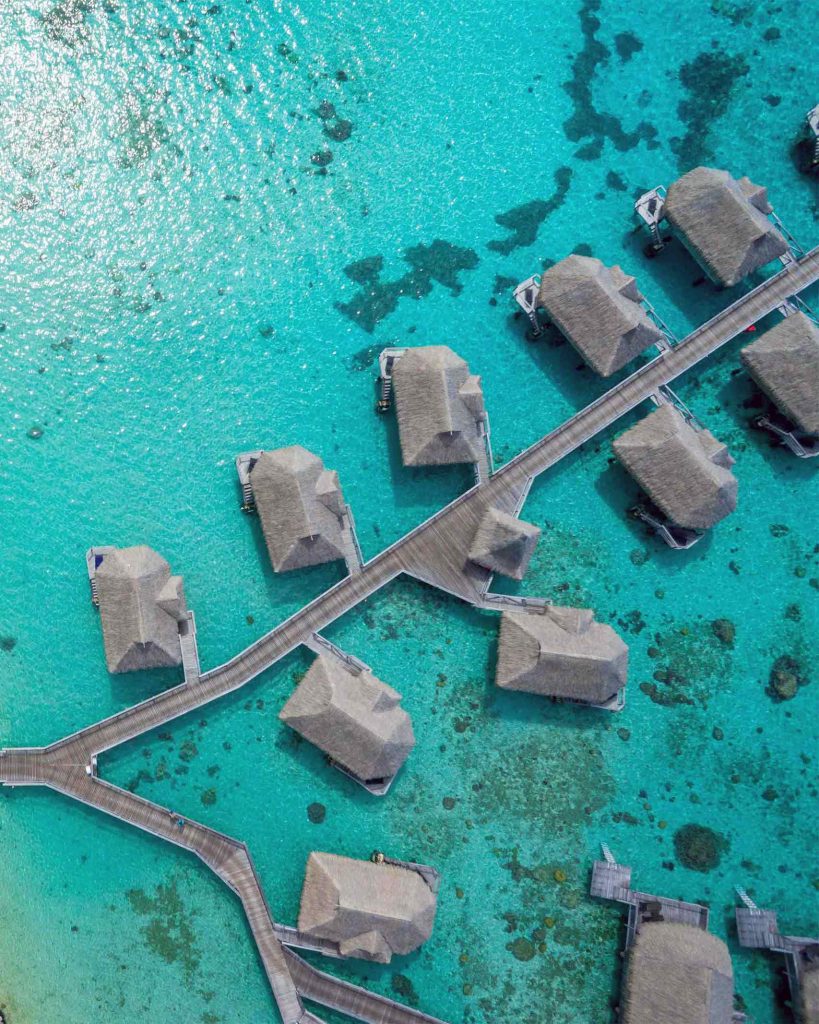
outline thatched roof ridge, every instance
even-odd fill
[[[805,314],[800,311],[786,317],[741,351],[741,357],[751,376],[782,412],[802,431],[812,434],[819,434],[819,327]]]
[[[537,526],[523,521],[497,508],[491,507],[485,512],[474,537],[468,555],[471,561],[494,572],[498,572],[518,580],[523,578],[541,532]]]
[[[611,627],[595,620],[593,610],[548,606],[543,612],[506,610],[502,613],[495,683],[502,688],[601,704],[611,699],[627,682],[628,648]]]
[[[626,275],[619,266],[606,267],[599,259],[572,254],[551,267],[542,275],[538,301],[569,341],[596,372],[607,377],[618,370],[645,349],[663,338],[662,332],[651,320],[641,304],[642,296],[633,277]]]
[[[172,575],[167,561],[150,548],[143,546],[106,550],[95,572],[95,584],[98,597],[107,667],[113,673],[179,665],[182,661],[177,622],[185,616],[186,610],[182,577]]]
[[[267,548],[275,571],[286,571],[335,560],[344,557],[340,514],[344,505],[336,472],[324,469],[322,459],[300,446],[291,446],[262,453],[249,473],[255,503],[260,519]]]
[[[620,461],[672,523],[687,529],[708,529],[735,509],[737,497],[737,480],[730,471],[733,461],[725,446],[706,430],[695,430],[672,404],[664,404],[615,439],[612,446]]]
[[[400,707],[401,695],[366,670],[354,675],[336,657],[319,655],[280,712],[279,718],[325,752],[362,782],[376,782],[394,777],[414,746],[415,740],[409,715]]]
[[[396,362],[393,371],[393,383],[403,463],[407,466],[436,465],[478,461],[482,458],[484,446],[479,425],[484,416],[483,397],[479,377],[470,373],[467,363],[447,346],[427,346],[406,350]]]
[[[363,861],[321,852],[312,852],[308,858],[301,900],[298,924],[299,930],[312,936],[337,942],[342,955],[388,963],[393,954],[407,954],[418,948],[431,935],[436,909],[436,895],[419,872],[392,864]]]
[[[664,206],[664,215],[689,249],[713,279],[724,286],[732,286],[757,269],[784,254],[788,249],[787,242],[766,215],[771,212],[765,188],[755,185],[746,177],[736,180],[727,171],[698,166],[680,177],[669,187]]]
[[[724,942],[713,934],[694,926],[673,922],[648,922],[640,926],[633,945],[629,951],[621,1012],[623,1024],[731,1024],[733,1011],[733,975],[730,955]]]

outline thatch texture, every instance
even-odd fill
[[[733,973],[729,952],[724,942],[711,933],[690,925],[670,922],[648,922],[640,926],[634,943],[629,952],[621,1011],[622,1024],[731,1024],[733,1011]]]
[[[664,404],[621,435],[613,443],[613,448],[620,461],[672,523],[687,529],[707,529],[734,510],[737,498],[737,480],[730,471],[733,461],[725,446],[706,430],[695,430],[672,404]]]
[[[786,317],[741,352],[742,360],[752,377],[775,404],[800,430],[810,434],[819,434],[819,329],[813,321],[801,311]]]
[[[477,530],[468,554],[471,561],[494,572],[498,572],[518,580],[523,578],[541,532],[537,526],[520,520],[507,513],[495,508],[489,508],[484,515]]]
[[[182,659],[177,623],[185,616],[186,608],[181,576],[171,576],[168,562],[146,545],[127,548],[107,550],[95,572],[95,582],[99,603],[107,668],[114,673],[180,665]]]
[[[407,954],[418,948],[431,935],[436,909],[436,896],[421,874],[414,870],[385,863],[378,864],[315,851],[308,857],[297,928],[309,935],[338,942],[341,955],[388,963],[393,954]]]
[[[409,715],[400,707],[401,695],[368,672],[353,674],[336,657],[319,654],[281,711],[279,718],[326,753],[363,783],[376,783],[394,777],[414,746],[415,740]]]
[[[611,699],[627,682],[628,647],[610,626],[595,621],[593,610],[549,606],[542,612],[510,610],[502,612],[495,684],[502,688],[601,704]]]
[[[725,286],[732,286],[757,269],[784,254],[788,249],[787,242],[766,215],[771,212],[765,189],[752,183],[746,176],[736,181],[727,171],[697,166],[669,186],[664,206],[664,215],[685,244],[713,280]]]
[[[292,446],[262,453],[250,472],[252,491],[272,565],[275,571],[287,571],[343,558],[341,515],[344,505],[337,474],[325,469],[321,459],[300,446]]]
[[[403,463],[407,466],[435,465],[478,462],[482,458],[484,447],[480,425],[484,417],[484,406],[479,377],[470,374],[467,363],[446,346],[429,346],[406,350],[394,366],[393,383]]]
[[[800,996],[799,1000],[801,1015],[801,1024],[819,1024],[819,962],[811,962],[803,967]]]
[[[641,304],[642,294],[638,291],[634,278],[625,274],[619,266],[606,267],[599,259],[572,254],[550,268],[542,275],[538,301],[551,319],[592,368],[605,378],[620,369],[642,351],[664,338],[662,332],[651,320]]]

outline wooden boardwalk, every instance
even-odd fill
[[[283,948],[286,940],[333,956],[332,943],[325,949],[321,943],[301,943],[298,931],[276,926],[246,844],[90,775],[84,767],[53,760],[46,748],[0,751],[0,777],[5,785],[43,785],[196,854],[240,899],[272,991],[284,1024],[315,1024],[319,1019],[305,1010],[302,997],[339,1009],[368,1024],[442,1024],[430,1016],[314,969],[294,953]]]
[[[629,907],[625,948],[631,948],[641,923],[645,920],[661,920],[689,925],[704,930],[708,930],[709,912],[705,906],[646,893],[631,889],[631,868],[612,861],[594,861],[590,891],[590,896],[622,903]]]
[[[188,850],[200,857],[240,897],[284,1023],[316,1024],[317,1018],[303,1008],[302,997],[333,1007],[370,1024],[436,1024],[433,1018],[318,971],[284,948],[245,845],[96,778],[96,755],[162,725],[246,684],[301,644],[312,642],[313,636],[403,572],[484,608],[489,573],[470,564],[465,556],[482,516],[491,506],[518,515],[533,478],[552,466],[784,302],[819,279],[819,250],[815,248],[650,362],[398,541],[223,665],[201,675],[191,674],[187,682],[46,747],[0,750],[0,785],[45,785]]]
[[[763,949],[782,954],[785,958],[786,968],[792,1004],[795,1008],[799,1005],[804,973],[819,959],[819,938],[783,935],[780,931],[776,913],[770,910],[760,909],[742,891],[745,906],[736,908],[735,912],[738,940],[741,947]]]
[[[202,675],[198,683],[174,688],[85,729],[55,744],[79,763],[88,763],[90,757],[159,726],[245,684],[404,572],[476,605],[483,603],[487,572],[470,564],[465,556],[483,513],[492,505],[514,514],[533,479],[593,437],[761,318],[777,309],[784,300],[819,280],[819,248],[814,249],[743,297],[548,434],[494,473],[488,481],[469,490],[386,550],[364,564],[359,573],[348,576],[228,662]]]

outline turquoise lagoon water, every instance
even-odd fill
[[[175,671],[109,677],[82,559],[89,544],[152,544],[184,575],[206,667],[225,660],[339,577],[336,566],[274,577],[255,522],[240,515],[232,457],[248,447],[304,443],[338,470],[369,557],[469,485],[467,470],[407,471],[400,466],[394,421],[373,414],[375,354],[388,343],[450,343],[483,378],[498,462],[506,460],[604,389],[565,345],[527,343],[510,301],[510,284],[580,246],[629,270],[680,334],[725,305],[678,247],[647,264],[629,212],[634,194],[704,160],[766,183],[780,215],[806,246],[817,242],[817,192],[792,166],[789,146],[813,95],[804,91],[814,25],[809,4],[550,2],[447,2],[159,3],[3,0],[0,12],[2,202],[0,206],[0,544],[0,743],[44,744],[178,681]],[[435,865],[444,875],[434,936],[419,953],[384,968],[354,963],[333,968],[451,1021],[604,1022],[617,995],[619,911],[586,898],[589,865],[604,839],[645,889],[710,903],[714,930],[731,939],[732,886],[742,883],[795,934],[817,932],[816,862],[816,473],[748,429],[754,395],[732,344],[677,389],[736,457],[741,507],[690,553],[670,553],[624,517],[635,488],[610,460],[610,436],[603,436],[536,483],[524,514],[545,529],[523,592],[591,606],[629,640],[632,665],[627,710],[612,717],[493,691],[496,621],[410,581],[399,581],[336,624],[329,633],[403,693],[419,743],[387,799],[371,800],[283,728],[275,716],[307,659],[296,653],[240,692],[104,757],[105,777],[249,842],[276,917],[294,921],[305,858],[315,848],[366,857],[375,848]],[[193,858],[46,791],[0,793],[0,1005],[11,1024],[156,1021],[253,1024],[276,1017],[239,905]],[[758,1024],[787,1020],[777,963],[733,948],[737,989]],[[683,866],[673,836],[690,823],[716,831],[719,862],[702,872]],[[774,702],[765,690],[778,657],[794,658],[806,682],[791,701]],[[326,808],[322,823],[308,819],[309,804]]]

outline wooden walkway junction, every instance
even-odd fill
[[[482,608],[495,606],[486,593],[492,576],[468,561],[466,554],[484,512],[493,507],[518,516],[533,479],[769,313],[819,279],[819,249],[814,249],[762,284],[617,385],[495,472],[223,665],[201,674],[193,663],[184,683],[43,748],[0,750],[0,784],[46,786],[197,854],[238,896],[243,905],[284,1024],[315,1024],[317,1018],[302,1006],[304,997],[373,1024],[436,1024],[434,1018],[315,970],[283,945],[289,934],[274,923],[246,845],[96,778],[97,755],[240,688],[302,644],[325,644],[320,631],[404,572]]]
[[[744,905],[734,910],[739,944],[745,948],[763,949],[781,954],[785,957],[786,968],[792,1005],[799,1006],[803,976],[806,969],[816,970],[816,965],[819,961],[819,938],[784,935],[780,932],[776,913],[770,910],[759,909],[742,887],[736,889]]]
[[[604,846],[605,860],[594,862],[590,887],[590,895],[597,898],[620,902],[629,907],[625,948],[629,949],[633,943],[642,921],[662,921],[680,923],[708,930],[709,912],[705,906],[654,895],[631,889],[631,868],[615,862],[608,850]]]

